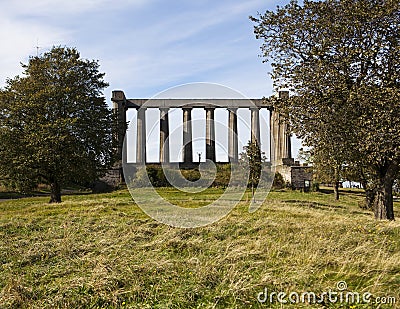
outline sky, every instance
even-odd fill
[[[0,36],[2,44],[0,51],[0,87],[4,87],[6,79],[14,77],[22,72],[20,63],[27,63],[29,57],[49,51],[54,46],[77,47],[83,58],[99,60],[100,71],[106,73],[105,80],[111,85],[103,91],[109,105],[112,90],[123,90],[128,98],[150,98],[169,88],[189,83],[216,83],[232,89],[248,98],[259,98],[272,96],[274,92],[271,81],[268,75],[269,66],[262,62],[260,55],[261,41],[255,39],[252,22],[247,18],[272,9],[289,1],[255,0],[201,0],[193,1],[173,0],[167,1],[153,0],[20,0],[0,0]],[[156,148],[155,140],[149,141],[150,147]],[[222,149],[220,155],[222,162],[226,158]],[[249,117],[248,113],[242,115],[245,123]],[[294,154],[299,146],[295,140],[294,145]],[[202,152],[202,149],[195,146],[195,153]],[[157,161],[153,150],[151,161]],[[178,154],[171,153],[171,157],[180,158]],[[223,122],[226,116],[221,114],[220,118]],[[130,113],[130,117],[135,117],[134,113]]]

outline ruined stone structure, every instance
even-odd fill
[[[237,112],[238,108],[246,108],[251,110],[251,141],[257,140],[260,145],[260,125],[259,114],[261,107],[270,110],[270,152],[271,164],[276,167],[276,171],[286,173],[287,168],[294,163],[291,154],[290,132],[287,124],[279,114],[275,112],[268,99],[152,99],[127,99],[123,91],[118,90],[112,92],[112,102],[119,129],[116,133],[117,147],[117,154],[121,161],[126,159],[127,154],[123,152],[123,143],[126,131],[126,113],[128,109],[133,108],[137,110],[137,126],[136,163],[146,163],[146,108],[159,108],[160,116],[160,135],[159,162],[164,163],[169,163],[169,123],[168,114],[170,108],[181,108],[183,120],[183,164],[190,166],[193,162],[191,114],[193,108],[204,108],[206,112],[206,159],[216,162],[214,113],[215,109],[220,108],[227,109],[229,113],[228,124],[229,128],[228,139],[228,152],[229,162],[237,162],[239,158],[238,139]],[[286,90],[279,92],[279,98],[286,99],[290,95]]]
[[[290,182],[292,187],[296,189],[301,189],[305,191],[307,191],[311,189],[312,179],[312,167],[296,165],[292,166],[291,167],[291,177]]]

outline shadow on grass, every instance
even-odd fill
[[[365,194],[366,193],[362,190],[358,189],[347,189],[340,188],[339,190],[339,194],[351,194],[360,196],[364,196]],[[325,188],[319,188],[318,192],[325,194],[333,194],[334,192],[333,188],[327,187],[323,187]]]
[[[316,209],[341,209],[345,208],[343,206],[327,204],[317,202],[300,200],[286,200],[283,202],[288,203],[298,204],[300,206],[304,206]]]
[[[41,190],[43,191],[34,191],[27,193],[22,193],[14,191],[0,191],[0,200],[5,200],[16,199],[33,197],[37,197],[50,196],[50,191],[46,190]],[[62,189],[62,196],[79,195],[88,195],[93,194],[92,192],[88,190],[82,191],[83,190],[66,189]]]
[[[319,193],[328,194],[333,194],[333,188],[320,188],[318,191]]]
[[[0,192],[0,200],[15,199],[26,197],[33,196],[31,195],[26,195],[21,193],[15,192],[6,191],[4,192]]]
[[[351,211],[351,214],[354,215],[360,215],[373,214],[373,211],[369,210],[360,211],[362,210],[358,211]]]

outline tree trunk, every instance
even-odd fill
[[[374,199],[374,208],[375,218],[381,220],[385,219],[390,220],[394,220],[393,203],[393,198],[392,191],[394,180],[388,177],[384,177],[386,178],[381,179],[379,184],[376,189]]]
[[[362,189],[367,190],[368,184],[369,183],[365,180],[361,180],[360,182],[361,186]]]
[[[339,188],[340,182],[336,181],[334,184],[334,196],[335,200],[339,200]]]
[[[51,191],[51,197],[49,203],[61,203],[61,188],[58,182],[57,181],[53,181],[50,185]]]
[[[365,195],[366,199],[365,201],[366,209],[373,210],[374,208],[374,203],[376,192],[376,188],[367,188],[367,186],[365,186]]]

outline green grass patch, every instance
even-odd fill
[[[336,288],[337,281],[346,281],[349,291],[372,293],[374,297],[391,296],[400,301],[400,226],[398,222],[375,221],[371,212],[358,208],[358,201],[363,198],[359,191],[344,192],[339,201],[334,201],[331,194],[288,191],[271,192],[261,208],[253,214],[248,213],[250,193],[246,193],[242,201],[228,216],[216,223],[202,228],[188,229],[174,228],[160,224],[145,215],[135,204],[127,191],[123,190],[109,194],[64,196],[61,204],[47,204],[48,197],[25,198],[0,202],[0,308],[264,308],[282,308],[281,303],[261,304],[257,301],[257,294],[265,290],[286,293],[312,291],[318,294]],[[163,196],[179,205],[187,207],[198,207],[218,198],[224,191],[212,188],[201,194],[181,194],[170,188],[157,191]],[[343,305],[326,303],[315,305],[307,304],[283,305],[292,308],[377,308],[377,305]],[[395,216],[400,217],[400,204],[395,204]],[[383,305],[378,308],[396,308],[391,305]]]

